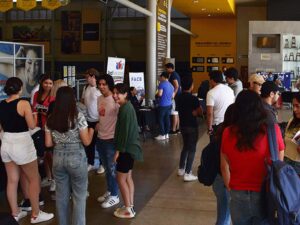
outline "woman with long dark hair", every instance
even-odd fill
[[[139,140],[138,125],[135,111],[132,105],[129,100],[129,90],[126,85],[120,83],[115,86],[113,92],[113,96],[116,103],[120,105],[114,138],[115,142],[116,152],[114,158],[117,164],[116,166],[117,176],[117,181],[120,189],[124,204],[124,207],[117,209],[114,213],[115,216],[121,218],[132,218],[135,216],[134,205],[134,183],[132,177],[132,171],[134,163],[134,160],[142,160],[143,158]]]
[[[267,134],[267,127],[266,123],[267,115],[263,106],[262,101],[257,93],[248,90],[240,92],[236,99],[234,110],[235,118],[232,125],[225,129],[222,136],[221,151],[221,167],[222,175],[225,185],[230,192],[231,199],[230,202],[230,211],[232,220],[234,225],[247,225],[260,224],[265,218],[262,207],[261,200],[261,190],[264,178],[267,174],[266,162],[270,159],[270,153]],[[284,150],[284,144],[279,126],[275,124],[276,135],[276,139],[278,143],[279,151],[279,159],[283,160]]]
[[[4,90],[8,96],[8,98],[0,102],[0,123],[4,134],[2,139],[1,154],[2,160],[5,164],[8,178],[7,189],[7,198],[12,211],[12,214],[17,221],[26,216],[27,212],[22,211],[18,208],[17,201],[17,196],[18,184],[20,176],[20,170],[27,181],[29,185],[28,190],[28,195],[32,209],[31,223],[37,223],[49,220],[55,215],[42,212],[39,208],[40,181],[38,172],[37,157],[35,148],[28,129],[35,129],[35,124],[31,108],[29,102],[21,99],[23,83],[18,77],[10,77],[5,84]]]
[[[293,116],[290,120],[287,126],[285,133],[285,138],[284,136],[286,146],[285,155],[285,161],[291,165],[299,175],[300,177],[300,134],[297,134],[298,131],[300,131],[300,94],[298,91],[293,97],[292,103],[293,107]]]
[[[57,92],[55,105],[53,111],[49,117],[45,129],[45,136],[46,146],[50,147],[54,146],[53,165],[53,172],[56,183],[56,206],[58,217],[59,225],[86,225],[85,214],[87,190],[88,182],[87,159],[83,145],[88,146],[92,139],[94,131],[92,128],[88,128],[87,122],[83,114],[77,111],[75,96],[71,87],[60,87]],[[70,220],[69,211],[70,196],[72,196],[72,215]]]
[[[55,97],[51,96],[51,91],[53,87],[53,81],[50,75],[48,74],[44,74],[40,81],[40,85],[39,89],[35,94],[33,100],[33,112],[36,113],[37,125],[39,127],[44,131],[44,127],[47,120],[49,107],[51,103],[55,101]],[[50,185],[50,191],[55,191],[55,182],[53,178],[52,169],[52,154],[51,149],[49,149],[45,147],[44,160],[45,169],[47,178],[42,181],[42,187],[49,185]]]

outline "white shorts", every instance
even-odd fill
[[[178,115],[178,111],[176,111],[176,104],[174,99],[173,98],[172,103],[171,115]]]
[[[17,164],[18,165],[22,165],[27,164],[37,159],[36,150],[34,146],[34,144],[30,134],[28,130],[27,132],[15,133],[4,132],[3,138],[2,139],[1,152],[1,156],[2,160],[4,163],[13,162]]]

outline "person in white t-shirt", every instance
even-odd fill
[[[226,85],[222,84],[223,80],[222,72],[220,71],[211,71],[209,74],[210,79],[210,83],[212,87],[212,88],[207,94],[206,102],[207,108],[207,120],[208,134],[212,137],[214,136],[213,135],[216,131],[219,125],[223,122],[224,118],[224,115],[229,105],[231,105],[235,100],[234,93],[232,89]]]
[[[100,95],[101,97],[101,93],[97,86],[96,81],[97,83],[97,78],[99,78],[99,73],[96,69],[92,68],[90,68],[85,72],[85,76],[87,83],[87,84],[84,88],[82,95],[82,101],[85,106],[86,106],[87,112],[87,118],[88,127],[91,128],[95,129],[95,127],[99,120],[99,118],[97,106],[97,100]],[[88,160],[88,171],[95,169],[94,165],[95,155],[95,148],[97,136],[97,134],[95,133],[92,140],[91,144],[89,146],[85,147],[86,153]],[[99,167],[97,171],[98,174],[104,173],[104,169],[101,163],[100,157],[99,156],[99,160],[100,164]]]

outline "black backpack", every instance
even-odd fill
[[[211,141],[202,151],[201,160],[200,164],[198,167],[198,171],[197,173],[199,182],[205,185],[206,186],[211,186],[213,183],[217,175],[220,170],[220,146],[218,142],[216,141]]]
[[[268,165],[268,175],[264,185],[263,186],[263,190],[265,201],[267,204],[268,221],[270,225],[300,225],[300,179],[298,175],[295,171],[292,166],[282,161],[278,160],[278,146],[277,146],[275,130],[274,126],[268,126],[268,137],[269,143],[272,162],[271,165]]]

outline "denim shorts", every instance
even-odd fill
[[[3,139],[2,137],[1,154],[2,160],[5,164],[6,163],[14,161],[17,165],[23,165],[32,162],[37,159],[37,156],[35,147],[29,131],[25,132],[15,133],[4,132]]]

